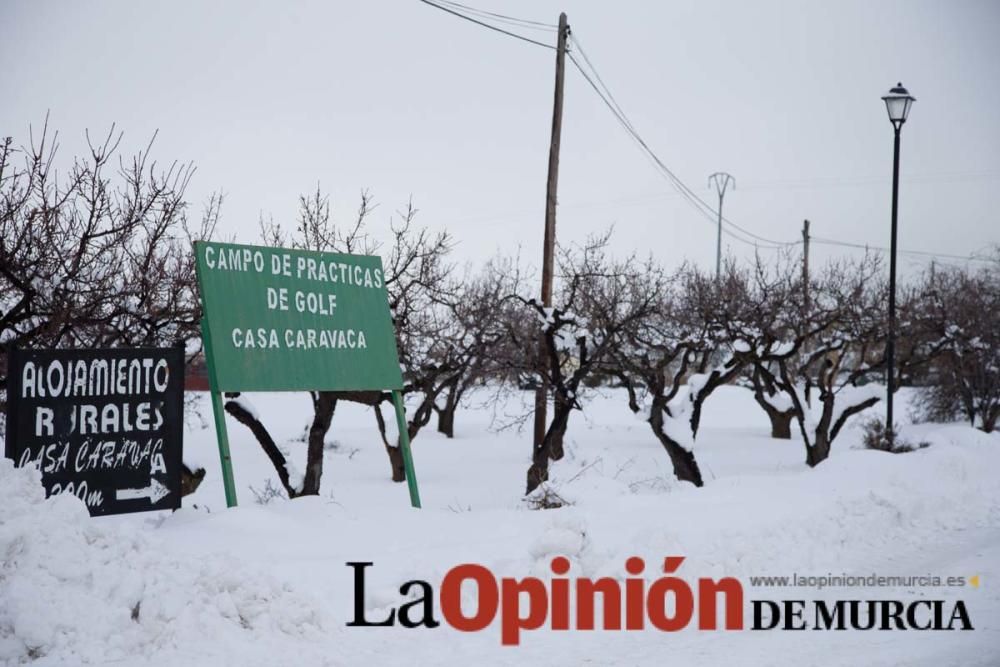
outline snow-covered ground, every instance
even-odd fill
[[[61,496],[42,502],[33,472],[0,465],[0,662],[46,665],[448,665],[481,664],[610,665],[999,665],[1000,659],[1000,439],[961,425],[909,425],[907,435],[931,446],[904,456],[861,450],[856,422],[835,442],[831,459],[812,471],[805,466],[802,443],[769,439],[766,418],[745,390],[725,387],[709,400],[695,451],[708,482],[702,490],[677,483],[648,426],[632,417],[618,391],[601,392],[571,419],[565,459],[552,466],[553,487],[572,505],[545,511],[527,509],[521,498],[530,449],[528,432],[490,430],[492,418],[521,410],[516,400],[495,410],[483,392],[457,418],[455,440],[427,428],[414,440],[414,456],[424,508],[410,509],[406,486],[389,481],[389,465],[369,411],[349,403],[338,406],[329,438],[321,497],[255,502],[255,497],[276,476],[247,429],[229,422],[240,508],[226,510],[212,428],[188,424],[185,458],[209,469],[205,482],[178,513],[89,519],[79,501]],[[643,556],[652,581],[664,556],[686,557],[677,575],[694,584],[699,577],[740,578],[747,599],[963,599],[975,631],[698,631],[694,622],[681,633],[525,630],[517,647],[501,647],[498,621],[482,632],[461,633],[444,624],[435,629],[346,627],[354,607],[353,572],[344,562],[370,560],[366,604],[370,619],[381,618],[400,603],[399,585],[416,578],[437,586],[448,569],[465,562],[486,565],[499,577],[550,576],[549,563],[555,554],[570,557],[573,577],[624,577],[627,557]],[[978,588],[753,588],[750,576],[792,575],[980,576]],[[308,395],[251,395],[250,399],[280,442],[300,437],[310,410]],[[300,469],[304,446],[292,443]]]

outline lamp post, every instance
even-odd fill
[[[894,437],[893,418],[893,397],[895,378],[895,302],[896,280],[897,226],[900,138],[901,127],[906,121],[911,105],[916,99],[899,83],[882,98],[886,105],[890,121],[894,129],[894,153],[892,199],[890,258],[888,337],[886,354],[887,368],[887,421],[886,426],[889,445],[893,444]]]

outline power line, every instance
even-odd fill
[[[596,70],[593,70],[593,79],[570,52],[570,59],[584,78],[612,113],[623,128],[642,150],[647,158],[678,192],[681,196],[711,223],[711,217],[698,203],[691,193],[649,147],[636,131],[624,112],[614,99],[613,95],[607,89]],[[590,62],[575,36],[570,37],[579,50],[586,62]],[[601,82],[604,91],[595,83],[594,78]],[[745,239],[735,236],[738,240],[748,243]]]
[[[522,41],[546,48],[547,49],[555,50],[554,46],[532,39],[487,23],[431,1],[432,0],[419,0],[420,2],[476,24],[494,31],[513,37]]]
[[[609,102],[614,99],[610,91],[600,78],[599,74],[590,62],[579,43],[574,39],[583,56],[606,92],[601,91],[586,72],[567,50],[567,54],[580,72],[590,84],[630,135],[640,146],[658,168],[685,199],[690,204],[710,222],[714,217],[715,211],[677,178],[655,154],[638,134],[617,102]],[[487,12],[446,0],[433,1],[429,0],[419,0],[425,4],[498,32],[527,42],[554,50],[555,47],[491,25],[437,3],[446,3],[451,6],[474,12],[481,16],[486,15],[496,19],[505,19],[509,21],[518,21],[544,26],[552,25]],[[791,244],[784,244],[759,237],[723,219],[725,223],[729,224],[750,236],[770,244],[767,248],[776,248]],[[724,228],[723,232],[732,238],[755,247],[762,247],[759,243],[742,237],[728,229]]]
[[[610,101],[616,114],[626,123],[629,130],[634,132],[634,128],[628,120],[623,110],[605,83],[587,55],[582,45],[575,35],[571,35],[571,39],[576,46],[584,60],[593,73],[595,78]],[[592,86],[594,82],[590,82]],[[579,70],[578,62],[577,66]]]
[[[815,189],[853,187],[884,186],[892,179],[879,177],[818,177],[802,179],[774,179],[749,182],[741,188],[745,191]],[[974,183],[986,183],[1000,179],[1000,172],[969,172],[960,173],[916,174],[899,180],[903,183],[924,184],[942,183],[949,184]]]
[[[679,192],[685,200],[711,224],[717,212],[686,185],[666,166],[638,133],[602,78],[576,37],[571,35],[571,38],[594,75],[593,79],[574,57],[572,53],[566,53],[578,70],[608,107],[625,130],[642,149],[657,168]],[[492,30],[523,41],[550,49],[555,47],[497,27],[462,13],[458,9],[468,11],[485,18],[502,21],[547,28],[552,25],[480,10],[449,0],[419,0],[423,3]],[[730,229],[723,227],[723,233],[732,238],[741,242],[758,248],[775,249],[796,244],[776,241],[754,234],[723,217],[722,221],[750,238],[744,238]],[[443,5],[444,3],[457,9],[452,9]],[[600,87],[595,83],[594,79],[600,82]],[[761,247],[760,241],[768,244]]]
[[[577,36],[573,34],[571,38],[596,78],[600,82],[605,94],[598,87],[583,70],[578,61],[573,61],[581,73],[616,116],[624,127],[662,170],[666,172],[671,182],[706,218],[709,222],[713,222],[718,212],[703,200],[672,172],[655,154],[644,140],[640,137],[629,119],[604,83],[592,62],[587,55]],[[735,224],[723,217],[723,221],[748,236],[776,247],[789,244],[759,236]],[[727,230],[728,235],[743,242],[760,247],[758,243],[741,238],[737,235]]]
[[[570,38],[582,56],[593,77],[567,49],[567,55],[580,73],[609,109],[623,128],[643,151],[647,158],[689,204],[710,224],[714,225],[714,219],[718,214],[724,224],[722,232],[731,238],[759,249],[779,249],[800,245],[802,241],[787,242],[777,241],[758,235],[722,216],[669,169],[639,134],[587,55],[577,36],[573,33]],[[528,43],[552,50],[556,47],[495,26],[467,15],[457,10],[464,10],[486,19],[524,28],[555,30],[556,25],[523,19],[481,10],[449,0],[419,0],[423,3],[481,26]],[[912,250],[897,250],[902,254],[954,260],[988,262],[993,260],[980,257]],[[993,179],[995,173],[973,173],[924,175],[911,178],[917,182],[944,176],[947,181],[949,176],[959,180],[984,178]],[[861,244],[816,237],[810,237],[815,243],[868,250],[889,251],[885,247]],[[791,182],[784,187],[795,187]],[[815,179],[833,181],[834,179]]]
[[[612,112],[618,122],[626,131],[630,137],[643,151],[644,156],[653,164],[659,174],[665,178],[677,191],[697,212],[703,216],[708,224],[712,224],[712,216],[698,204],[697,200],[691,196],[690,191],[679,185],[672,173],[649,148],[642,139],[632,129],[629,121],[615,109],[612,102],[598,89],[597,85],[569,52],[570,59],[582,75]],[[725,227],[723,233],[744,243],[754,245],[753,241],[745,239],[733,233]]]
[[[587,56],[576,34],[570,37],[594,75],[592,79],[570,52],[569,57],[581,74],[611,111],[622,126],[642,148],[684,197],[690,203],[701,213],[714,212],[713,208],[705,202],[675,175],[649,147],[636,130],[597,72],[592,62]],[[771,245],[763,247],[773,249],[798,245],[802,241],[788,242],[781,242],[763,237],[733,223],[724,216],[720,216],[724,222],[754,239],[766,242]],[[970,261],[991,261],[987,259],[968,256],[912,250],[899,250],[900,254]],[[811,237],[817,242],[822,244],[884,251],[888,248]],[[731,237],[748,244],[762,247],[737,235],[730,230],[723,228],[723,232]]]
[[[638,134],[624,112],[600,77],[592,62],[587,56],[575,33],[571,38],[584,60],[590,68],[601,87],[585,72],[578,61],[570,54],[570,58],[579,71],[616,117],[622,126],[649,155],[652,159],[668,176],[672,184],[701,212],[707,211],[715,212],[713,208],[705,202],[664,165]],[[915,250],[897,250],[902,254],[937,258],[987,262],[992,260],[977,257]],[[802,241],[790,242],[779,242],[753,233],[720,215],[722,221],[750,237],[771,244],[768,249],[773,249],[798,245]],[[812,237],[817,243],[864,249],[873,249],[887,252],[888,248],[839,241],[824,238]],[[916,177],[912,180],[930,180],[936,177],[990,177],[994,174],[945,174]],[[759,245],[734,234],[723,227],[723,231],[733,238],[752,245]]]
[[[483,18],[487,20],[492,20],[519,27],[544,31],[555,32],[558,28],[557,24],[547,23],[514,17],[479,9],[448,0],[435,0],[436,3],[446,5],[460,11],[464,11]]]
[[[991,262],[992,260],[988,258],[977,257],[972,255],[966,256],[953,254],[932,252],[926,251],[897,249],[898,254],[903,254],[936,258],[969,261]],[[886,252],[890,249],[883,246],[861,244],[817,237],[813,236],[811,240],[820,244],[854,248],[866,250],[874,250]]]
[[[580,43],[578,38],[575,34],[570,37],[593,73],[593,79],[571,52],[569,56],[571,61],[613,114],[622,126],[667,177],[673,186],[681,192],[692,206],[697,210],[711,223],[718,214],[717,210],[707,203],[670,170],[649,146],[647,142],[641,137],[602,79]],[[723,222],[753,240],[749,240],[736,234],[732,230],[724,228],[724,233],[748,245],[773,249],[793,245],[794,243],[777,241],[756,234],[722,217]],[[769,245],[762,247],[758,241]],[[595,83],[595,79],[601,84]]]

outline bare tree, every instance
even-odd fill
[[[437,430],[449,437],[454,437],[455,414],[465,395],[473,387],[500,376],[502,349],[507,340],[503,314],[505,296],[516,291],[519,279],[509,260],[495,258],[475,275],[468,270],[463,278],[453,283],[440,300],[439,306],[445,311],[445,325],[439,334],[447,349],[452,370],[432,407],[438,418]]]
[[[197,295],[191,242],[211,237],[220,212],[221,196],[212,196],[200,221],[191,224],[184,193],[194,171],[193,166],[174,163],[162,169],[151,157],[152,139],[144,150],[127,160],[117,154],[123,136],[112,127],[104,139],[94,143],[88,135],[88,155],[75,159],[64,175],[57,174],[58,132],[50,135],[47,121],[37,137],[32,133],[28,146],[16,148],[12,137],[0,140],[0,342],[41,347],[163,346],[189,341],[189,361],[200,351],[200,306]],[[0,369],[4,384],[6,363]]]
[[[691,364],[704,339],[705,328],[688,316],[690,312],[682,309],[678,276],[674,275],[661,286],[654,308],[647,317],[635,322],[626,333],[625,342],[613,352],[612,370],[619,378],[627,393],[629,406],[633,413],[643,416],[670,459],[675,475],[679,479],[702,487],[703,478],[693,453],[693,440],[688,413],[690,390],[686,383]]]
[[[993,432],[1000,417],[1000,253],[998,261],[975,272],[956,269],[941,269],[925,277],[921,290],[921,297],[914,314],[929,342],[938,342],[940,352],[930,369],[930,386],[922,391],[923,408],[931,418],[951,419],[960,415],[986,432]]]
[[[407,417],[407,431],[412,440],[433,415],[433,405],[459,364],[453,350],[434,339],[447,325],[439,306],[446,292],[453,267],[447,261],[452,245],[451,237],[445,232],[432,233],[428,229],[415,227],[413,221],[417,211],[411,203],[399,214],[399,220],[391,226],[392,244],[385,266],[386,282],[404,380],[403,395],[417,395],[417,409]],[[389,394],[381,393],[377,401],[371,402],[390,463],[392,479],[397,482],[405,481],[405,471],[398,441],[388,437],[379,405],[391,399]]]
[[[770,362],[765,361],[759,364],[754,364],[749,368],[747,382],[753,392],[754,399],[768,417],[771,427],[771,437],[777,439],[792,439],[792,424],[795,416],[794,407],[774,381],[776,369]]]
[[[448,336],[450,321],[448,310],[431,299],[417,306],[406,300],[404,308],[407,315],[400,317],[397,310],[396,329],[400,360],[404,382],[402,393],[405,398],[409,395],[412,408],[407,415],[407,434],[411,441],[431,420],[437,400],[451,383],[460,379],[466,365],[466,359],[462,351],[454,346]],[[378,426],[390,460],[392,480],[400,482],[405,480],[405,469],[398,435],[389,435],[381,408],[386,395],[381,395],[379,400],[373,404]],[[427,296],[423,289],[405,294],[404,299]]]
[[[793,406],[793,413],[806,447],[806,463],[813,467],[828,458],[832,444],[850,417],[880,402],[885,388],[873,382],[885,374],[886,320],[886,285],[878,259],[872,255],[859,261],[830,265],[811,288],[810,309],[798,309],[798,323],[788,328],[791,333],[782,352],[763,359],[777,367],[776,374],[766,362],[758,365],[760,372],[784,393]],[[911,368],[923,358],[917,345],[901,344],[897,369]],[[900,330],[905,331],[908,325],[905,318],[900,318]]]
[[[372,254],[378,247],[368,234],[365,226],[366,220],[373,208],[372,196],[366,191],[362,191],[356,217],[345,227],[335,226],[331,220],[329,200],[317,184],[316,191],[299,197],[299,211],[294,232],[290,235],[271,219],[260,219],[260,231],[262,239],[268,245],[315,251]],[[258,416],[237,394],[229,394],[224,410],[250,429],[272,464],[289,498],[319,494],[323,467],[323,455],[326,434],[329,430],[339,395],[335,392],[314,391],[309,393],[313,417],[308,427],[306,441],[306,469],[300,479],[294,479],[290,473],[294,469],[289,459],[290,453],[278,445]]]
[[[548,309],[534,299],[516,295],[510,296],[525,307],[535,326],[523,326],[524,316],[508,322],[507,332],[514,349],[521,350],[520,359],[512,359],[510,373],[517,375],[541,374],[541,366],[530,352],[538,338],[538,326],[542,331],[547,362],[544,367],[553,396],[554,410],[542,442],[533,447],[532,462],[526,477],[526,493],[530,493],[548,479],[549,459],[558,460],[562,455],[562,442],[571,412],[582,408],[580,396],[584,380],[598,369],[612,350],[621,343],[624,333],[634,322],[647,316],[652,310],[660,284],[646,279],[651,275],[658,279],[658,274],[633,256],[624,260],[613,260],[606,251],[609,234],[590,239],[582,248],[565,248],[560,250],[558,262],[559,286],[554,300],[557,305]]]
[[[741,271],[740,292],[735,301],[743,307],[727,313],[714,306],[711,311],[724,316],[718,325],[724,329],[746,367],[742,381],[752,387],[756,399],[771,419],[772,435],[785,437],[790,421],[797,425],[806,445],[806,462],[813,466],[828,458],[831,445],[851,417],[876,404],[884,394],[884,386],[873,383],[885,375],[886,320],[885,316],[886,286],[880,261],[873,255],[857,261],[831,264],[815,274],[807,294],[795,268],[785,257],[769,267],[757,260],[751,270]],[[920,298],[913,289],[900,288],[899,303],[896,388],[905,383],[937,354],[941,344],[920,336],[921,325],[917,320]]]
[[[794,408],[789,398],[775,382],[778,363],[800,352],[812,333],[816,324],[803,317],[808,299],[805,290],[809,288],[799,278],[799,273],[789,257],[779,257],[773,267],[768,267],[757,257],[752,271],[748,276],[748,291],[753,294],[754,308],[747,310],[748,320],[744,321],[739,335],[747,352],[747,366],[740,382],[752,390],[755,401],[767,415],[771,426],[771,438],[791,439]]]
[[[692,450],[699,428],[704,404],[715,390],[736,380],[749,360],[748,323],[758,308],[746,274],[730,261],[720,279],[690,267],[683,267],[663,282],[654,310],[649,316],[636,322],[626,337],[627,343],[614,354],[613,370],[627,390],[630,410],[643,416],[670,458],[676,478],[701,486],[704,480]]]
[[[414,225],[416,210],[410,202],[389,225],[391,241],[388,253],[383,255],[386,286],[404,374],[404,393],[433,391],[427,373],[426,355],[415,347],[433,337],[435,296],[445,283],[450,268],[444,260],[450,248],[450,237],[445,233],[435,234]],[[386,437],[387,428],[379,406],[392,399],[390,393],[379,391],[346,392],[314,391],[309,393],[313,415],[306,437],[306,468],[300,482],[289,474],[289,454],[273,440],[267,428],[236,394],[231,396],[224,409],[249,428],[271,461],[289,497],[318,494],[322,477],[324,444],[339,400],[345,400],[371,406],[389,458],[394,481],[405,481],[402,456],[396,442]],[[378,254],[382,247],[368,232],[367,221],[375,207],[370,193],[363,190],[356,214],[348,224],[339,227],[331,218],[329,201],[318,186],[314,192],[300,197],[298,221],[291,236],[271,220],[261,220],[261,236],[266,244],[318,251],[354,254]],[[410,421],[411,434],[415,434],[429,419],[431,408],[419,408]]]

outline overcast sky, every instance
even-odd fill
[[[289,224],[294,220],[298,194],[322,185],[340,219],[349,219],[363,187],[381,204],[372,221],[379,228],[412,196],[422,224],[454,233],[457,259],[478,261],[500,250],[540,262],[555,52],[492,32],[414,0],[377,2],[64,2],[0,0],[0,133],[26,143],[29,124],[40,125],[48,110],[66,160],[81,149],[84,131],[105,132],[113,121],[125,132],[124,149],[136,151],[159,129],[154,154],[161,162],[191,161],[198,167],[188,197],[197,206],[213,191],[225,192],[222,233],[253,243],[261,212]],[[715,206],[706,182],[709,173],[727,170],[737,181],[725,201],[726,218],[764,237],[795,242],[807,217],[816,236],[863,244],[888,245],[893,135],[880,96],[899,80],[918,98],[903,130],[900,205],[900,248],[966,255],[1000,241],[1000,1],[995,0],[935,2],[851,1],[511,2],[468,0],[465,5],[551,23],[565,10],[573,33],[646,142],[681,179]],[[642,155],[572,65],[568,62],[557,231],[560,243],[576,242],[613,224],[617,252],[653,251],[671,266],[686,258],[711,268],[715,251],[715,226],[688,206]],[[814,245],[817,260],[853,250]],[[746,257],[754,248],[726,238],[728,250]],[[555,31],[525,31],[528,36],[554,44]],[[926,260],[911,257],[904,263],[911,271]]]

